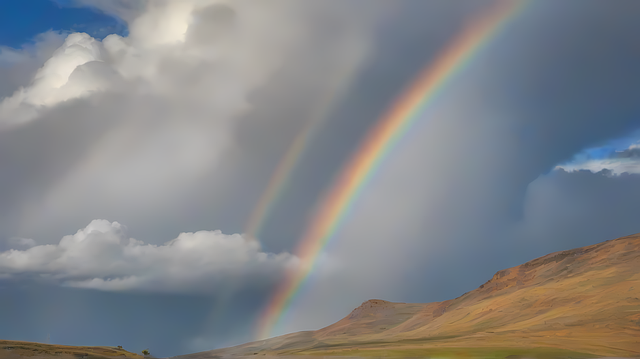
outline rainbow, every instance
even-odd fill
[[[334,235],[352,206],[383,161],[397,142],[418,119],[421,111],[431,104],[452,77],[461,71],[501,28],[523,8],[524,0],[505,0],[496,2],[495,7],[475,18],[439,55],[435,60],[420,73],[417,80],[402,94],[369,132],[360,146],[343,168],[324,197],[294,253],[300,258],[300,266],[294,271],[289,271],[280,285],[259,317],[257,339],[267,338],[284,315],[291,302],[313,269],[321,250]]]
[[[295,138],[285,154],[278,164],[265,190],[256,205],[245,228],[244,233],[257,238],[273,206],[277,201],[290,179],[296,164],[299,160],[310,137],[315,127],[311,121]]]
[[[253,210],[245,227],[244,233],[254,238],[258,238],[265,222],[290,180],[297,164],[300,160],[304,151],[316,132],[318,131],[338,102],[343,96],[351,82],[357,73],[359,62],[357,58],[346,57],[342,59],[344,63],[334,74],[328,86],[317,103],[317,107],[313,109],[303,128],[296,136],[276,167],[266,187]]]

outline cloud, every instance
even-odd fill
[[[274,254],[261,251],[260,244],[254,240],[247,239],[238,234],[226,235],[218,231],[203,231],[182,233],[176,238],[162,245],[147,244],[126,236],[124,227],[117,222],[95,220],[72,235],[64,236],[57,245],[36,245],[31,239],[20,239],[15,242],[31,248],[21,250],[13,249],[0,253],[0,273],[4,276],[28,276],[44,278],[64,286],[111,291],[138,291],[176,293],[219,293],[230,288],[269,288],[277,283],[284,271],[295,267],[298,262],[297,258],[287,253]]]
[[[0,46],[0,99],[10,95],[19,88],[28,85],[31,81],[35,72],[42,66],[63,43],[65,38],[68,34],[60,32],[49,31],[35,36],[33,43],[26,43],[21,49],[16,49],[4,46]]]
[[[148,0],[70,0],[72,1],[64,0],[54,0],[62,3],[66,6],[77,6],[81,7],[86,6],[93,7],[102,11],[108,14],[113,15],[128,22],[132,21],[142,13],[147,5]]]
[[[596,243],[611,239],[640,232],[637,222],[640,211],[636,203],[640,200],[640,175],[624,173],[612,176],[610,171],[603,170],[595,173],[588,170],[567,171],[559,169],[539,177],[528,185],[523,206],[524,214],[522,220],[513,223],[506,235],[509,252],[518,257],[543,255],[553,251],[569,249]]]
[[[68,35],[64,43],[53,54],[36,73],[30,85],[19,89],[12,96],[5,99],[0,103],[0,126],[7,127],[23,123],[32,120],[37,116],[39,108],[51,106],[67,100],[85,96],[94,91],[104,89],[109,85],[108,73],[104,75],[104,70],[110,70],[99,65],[102,61],[100,42],[83,33],[74,33]]]
[[[36,246],[37,244],[33,239],[16,237],[15,237],[8,239],[7,244],[8,244],[10,248],[17,249],[21,249],[30,248]]]
[[[562,169],[570,172],[574,171],[587,170],[596,173],[604,171],[613,175],[619,175],[623,173],[636,174],[640,174],[640,148],[638,144],[633,144],[621,151],[610,151],[602,158],[582,160],[584,161],[575,160],[566,164],[556,166],[556,169]]]
[[[6,127],[34,120],[45,108],[73,99],[84,97],[96,91],[123,91],[122,80],[131,91],[132,95],[151,94],[162,97],[194,99],[204,96],[215,106],[218,117],[230,118],[247,108],[247,96],[279,68],[290,52],[304,40],[304,25],[299,23],[314,10],[322,9],[322,6],[307,6],[288,1],[280,1],[268,5],[245,1],[232,2],[186,0],[182,1],[152,2],[144,6],[144,10],[130,25],[130,34],[126,37],[112,34],[99,41],[84,33],[72,33],[35,74],[31,83],[0,102],[0,126]]]
[[[622,158],[620,159],[611,159],[593,160],[578,164],[557,166],[556,169],[563,169],[567,171],[572,171],[587,170],[596,173],[609,170],[612,174],[617,175],[624,173],[640,173],[640,162],[636,159],[628,159]]]
[[[310,119],[319,101],[335,89],[347,88],[372,45],[372,29],[385,6],[375,4],[359,10],[356,3],[280,1],[266,3],[250,1],[184,1],[158,1],[136,7],[127,36],[109,35],[101,41],[80,33],[71,34],[31,77],[0,102],[0,145],[3,159],[0,191],[6,200],[0,205],[2,237],[57,238],[95,218],[119,218],[133,227],[137,237],[148,242],[171,238],[185,228],[219,228],[226,232],[238,232],[281,155],[301,127]],[[96,1],[93,5],[105,8],[117,3]]]
[[[201,51],[202,47],[185,40],[185,33],[198,24],[192,24],[192,18],[199,13],[194,1],[164,3],[150,6],[149,10],[132,23],[130,36],[126,38],[116,35],[109,35],[101,42],[84,33],[71,33],[62,45],[35,74],[30,85],[21,88],[0,103],[0,125],[5,128],[33,120],[46,109],[62,102],[87,96],[96,91],[122,91],[120,80],[126,80],[133,89],[132,95],[147,93],[170,97],[181,94],[192,95],[204,90],[197,85],[206,80],[207,94],[219,108],[217,112],[226,118],[233,113],[226,113],[225,109],[236,109],[246,106],[244,97],[255,84],[247,74],[256,69],[268,70],[268,60],[258,64],[253,61],[251,68],[233,67],[240,62],[231,62],[234,48],[216,48],[213,52]],[[214,78],[196,78],[195,71],[181,72],[195,65],[198,70],[206,70],[202,66],[212,61],[217,62],[209,73]],[[246,42],[239,50],[251,49]],[[185,84],[185,78],[193,80]],[[182,90],[176,92],[176,85]]]
[[[615,158],[636,158],[640,157],[640,146],[638,145],[631,145],[629,148],[622,151],[618,151],[614,154]]]

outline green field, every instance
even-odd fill
[[[444,348],[428,348],[423,349],[357,349],[333,351],[309,351],[296,353],[296,355],[329,356],[340,356],[355,357],[378,358],[445,358],[449,359],[466,358],[473,359],[477,358],[488,359],[523,359],[527,358],[544,359],[579,359],[596,358],[596,355],[554,348]]]

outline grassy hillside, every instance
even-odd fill
[[[610,356],[625,357],[640,357],[640,234],[603,242],[599,244],[550,254],[518,266],[500,271],[478,288],[452,300],[425,304],[394,303],[381,300],[368,300],[337,323],[316,331],[300,332],[235,347],[188,355],[185,359],[263,355],[261,356],[309,356],[391,357],[568,358],[581,358]]]
[[[115,347],[95,347],[73,346],[55,345],[29,342],[0,340],[0,359],[27,358],[31,359],[48,358],[73,359],[101,359],[124,358],[143,359],[143,356]]]

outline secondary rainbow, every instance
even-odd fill
[[[290,180],[296,167],[309,143],[316,133],[321,127],[335,108],[335,106],[343,96],[357,72],[359,62],[357,58],[351,58],[351,53],[342,59],[343,64],[333,75],[327,87],[320,97],[315,108],[311,112],[304,127],[296,136],[275,169],[265,189],[253,210],[243,232],[255,238],[259,238],[264,224]]]
[[[297,164],[312,133],[315,128],[314,123],[311,122],[297,135],[285,154],[278,164],[265,190],[256,205],[245,228],[245,233],[253,237],[259,237],[260,232],[273,206],[277,201],[290,179],[296,164]]]
[[[258,324],[257,340],[267,338],[283,316],[298,291],[311,272],[322,249],[333,236],[354,202],[395,144],[417,120],[421,111],[432,103],[447,82],[470,62],[478,52],[493,36],[502,27],[524,7],[525,0],[506,0],[496,2],[495,6],[485,13],[475,18],[419,75],[417,80],[402,94],[371,130],[335,180],[323,199],[294,253],[300,258],[300,266],[295,270],[289,271],[261,314]]]

